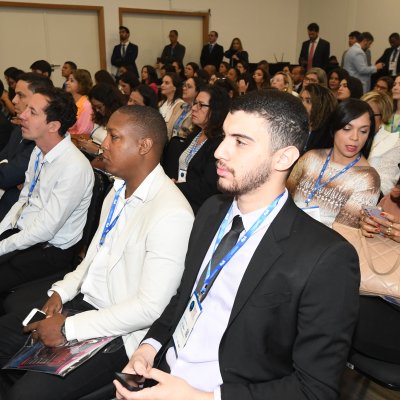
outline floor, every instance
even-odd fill
[[[400,400],[400,392],[392,391],[384,388],[374,383],[369,381],[365,378],[356,372],[349,369],[347,369],[344,374],[342,383],[341,392],[341,400]]]

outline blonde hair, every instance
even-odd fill
[[[393,109],[393,101],[390,96],[385,93],[375,91],[371,91],[364,94],[360,99],[366,102],[373,102],[377,104],[379,108],[382,115],[382,122],[386,124],[388,123],[392,115]]]
[[[315,68],[312,68],[305,73],[305,77],[310,74],[314,74],[317,76],[319,84],[325,87],[328,87],[327,82],[327,77],[326,72],[322,69],[317,67],[313,67]]]
[[[291,77],[290,74],[287,73],[283,71],[277,71],[274,76],[278,75],[282,75],[284,79],[285,84],[287,85],[287,89],[286,91],[291,94],[293,91],[293,82]]]

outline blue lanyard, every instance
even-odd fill
[[[332,148],[329,153],[318,177],[316,181],[313,189],[310,194],[307,198],[305,202],[306,206],[308,206],[308,205],[316,193],[320,188],[322,188],[335,179],[343,174],[348,170],[354,166],[360,159],[361,158],[361,154],[358,155],[358,157],[346,166],[340,171],[332,177],[330,178],[326,181],[322,183],[321,182],[322,178],[331,158],[332,152],[333,152],[333,148]]]
[[[254,233],[265,220],[272,211],[274,210],[282,196],[283,196],[285,192],[282,192],[264,211],[252,226],[248,232],[243,235],[232,249],[222,259],[212,272],[211,267],[212,256],[207,268],[207,273],[200,293],[204,294],[208,285],[213,279],[224,267],[236,253],[247,241]],[[214,255],[216,249],[220,243],[224,235],[226,228],[231,216],[232,212],[232,206],[231,206],[222,223],[219,229],[214,247],[213,254]]]
[[[392,118],[391,125],[391,132],[394,133],[400,132],[399,127],[400,129],[400,122],[398,123],[396,128],[394,130],[394,125],[395,115],[394,113]]]
[[[28,202],[32,195],[34,189],[38,181],[44,162],[43,161],[41,165],[39,170],[38,172],[39,160],[41,154],[42,154],[40,150],[36,158],[34,168],[34,177],[30,185],[28,195]]]
[[[104,243],[107,235],[113,228],[117,222],[126,204],[126,202],[124,205],[121,209],[117,216],[111,221],[112,218],[118,201],[118,199],[123,188],[124,188],[126,184],[125,181],[121,188],[117,191],[115,195],[105,224],[101,237],[101,238],[99,243],[101,247]]]
[[[185,104],[185,105],[182,106],[183,110],[182,112],[176,121],[173,127],[173,131],[176,131],[178,136],[179,130],[183,122],[190,110],[190,106]]]
[[[189,153],[185,159],[186,168],[187,168],[191,160],[196,154],[200,149],[207,139],[204,141],[199,145],[198,146],[198,141],[201,134],[201,131],[193,140],[191,144],[191,149]]]

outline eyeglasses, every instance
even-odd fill
[[[205,104],[200,102],[196,100],[193,103],[193,107],[198,106],[200,110],[201,109],[204,107],[209,108],[210,106],[209,104]]]
[[[382,117],[382,114],[378,113],[377,114],[373,114],[375,118],[376,117]]]

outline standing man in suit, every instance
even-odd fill
[[[157,386],[130,393],[115,381],[118,399],[210,399],[273,400],[337,399],[340,378],[344,368],[358,311],[359,268],[357,255],[353,247],[338,234],[311,218],[295,206],[285,187],[287,176],[299,156],[308,135],[307,115],[300,101],[293,96],[277,91],[266,93],[254,91],[236,99],[224,123],[225,138],[215,153],[220,189],[226,193],[209,199],[199,211],[189,241],[185,271],[179,289],[161,316],[154,324],[124,370],[129,373],[137,373],[156,381]]]
[[[172,64],[173,61],[177,61],[183,64],[183,60],[185,55],[186,50],[184,46],[178,42],[178,30],[171,30],[169,33],[170,44],[165,46],[163,50],[160,58],[160,62],[164,65],[168,64]]]
[[[201,53],[200,59],[201,67],[203,68],[207,65],[214,65],[218,72],[219,66],[223,59],[224,50],[222,46],[217,43],[218,35],[217,31],[210,31],[208,35],[209,43],[203,46]]]
[[[400,73],[400,37],[399,33],[392,33],[389,38],[390,47],[386,49],[381,57],[377,61],[377,63],[382,63],[385,65],[381,71],[380,76],[390,76],[393,78]]]
[[[139,77],[138,70],[136,64],[136,59],[138,55],[138,45],[134,44],[129,41],[130,33],[129,29],[124,26],[120,26],[119,28],[120,44],[115,46],[112,54],[111,61],[112,65],[116,67],[117,71],[116,76],[119,77],[118,68],[122,65],[131,65],[136,76]]]
[[[308,32],[309,40],[303,42],[299,58],[299,64],[304,67],[307,71],[314,67],[318,67],[324,69],[326,68],[329,62],[330,48],[330,43],[327,41],[319,37],[319,28],[318,24],[314,23],[310,23],[307,28]]]
[[[385,65],[381,62],[377,62],[375,66],[368,66],[367,57],[365,51],[370,48],[374,40],[372,34],[368,32],[362,32],[359,37],[358,42],[354,43],[352,47],[348,50],[344,57],[344,69],[348,71],[349,75],[358,78],[362,82],[363,88],[363,92],[365,93],[369,91],[371,82],[371,75],[382,69]]]
[[[65,400],[75,400],[95,390],[113,377],[115,372],[123,367],[144,336],[152,322],[158,317],[176,291],[182,275],[188,240],[193,221],[191,207],[172,181],[167,177],[159,163],[167,138],[166,125],[159,112],[149,107],[127,106],[115,112],[111,117],[107,126],[107,136],[102,144],[105,167],[108,172],[117,177],[113,188],[104,201],[99,226],[89,247],[86,257],[77,268],[51,287],[48,300],[37,305],[49,316],[46,320],[28,325],[25,330],[48,346],[55,346],[74,339],[81,340],[109,336],[117,336],[114,342],[114,351],[99,353],[62,379],[53,375],[29,372],[16,383],[8,394],[7,399],[23,399],[28,392],[31,398],[46,400],[54,399],[54,393],[62,393]],[[0,337],[0,366],[26,341],[26,335],[21,334],[21,323],[24,312],[8,314],[0,319],[0,333],[4,328],[8,332]],[[62,308],[73,309],[81,312],[68,318],[60,312]],[[35,305],[27,304],[26,314]]]

